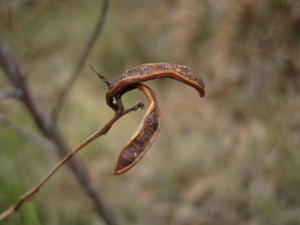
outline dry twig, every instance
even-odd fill
[[[51,177],[67,162],[77,153],[94,140],[99,137],[105,134],[106,134],[116,121],[126,114],[136,110],[143,107],[143,103],[140,103],[126,110],[124,110],[116,112],[112,119],[108,122],[102,127],[76,147],[74,149],[72,152],[70,152],[51,169],[48,174],[44,177],[30,190],[24,195],[20,197],[18,201],[16,203],[0,214],[0,221],[4,219],[15,212],[27,201],[31,200],[34,196]]]
[[[15,123],[6,117],[0,114],[0,124],[2,124],[7,127],[24,137],[36,143],[45,149],[52,152],[54,151],[55,147],[49,140],[29,130],[19,126]]]
[[[15,88],[17,90],[21,92],[21,97],[19,98],[25,107],[29,112],[35,123],[38,127],[44,136],[48,138],[55,146],[57,150],[57,154],[61,157],[63,157],[69,153],[70,149],[65,142],[64,139],[57,129],[54,127],[52,122],[46,115],[43,111],[41,106],[37,104],[33,97],[22,72],[18,65],[16,56],[12,50],[9,46],[0,42],[0,63],[6,75]],[[74,158],[69,161],[68,165],[76,177],[78,181],[87,195],[93,203],[96,211],[101,218],[109,225],[116,225],[118,224],[112,212],[97,192],[84,165],[79,159]]]
[[[103,5],[100,14],[99,19],[81,55],[74,69],[59,95],[57,102],[55,104],[51,114],[52,120],[55,126],[62,108],[64,104],[68,94],[71,90],[83,67],[88,57],[98,38],[102,30],[102,28],[104,24],[107,12],[109,3],[109,0],[103,0]]]
[[[4,91],[0,90],[0,100],[4,99],[13,98],[17,98],[21,97],[21,93],[18,91],[17,90],[13,91]]]

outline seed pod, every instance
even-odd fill
[[[121,151],[116,165],[115,174],[118,175],[125,172],[135,165],[136,163],[140,161],[152,144],[158,133],[160,129],[161,122],[158,104],[154,91],[145,85],[140,84],[136,87],[144,93],[148,100],[149,104],[148,108],[145,115],[142,120],[139,126],[133,135],[126,144]]]
[[[132,69],[127,71],[123,74],[121,76],[118,80],[114,82],[112,86],[108,91],[106,95],[106,100],[108,105],[115,110],[117,110],[117,105],[113,102],[115,95],[121,95],[130,90],[135,88],[138,84],[149,80],[163,78],[171,78],[182,82],[195,88],[199,93],[202,98],[205,94],[205,89],[204,84],[202,80],[197,73],[190,68],[173,64],[167,63],[155,63],[151,64],[144,64],[137,66]]]
[[[121,96],[128,91],[137,88],[143,91],[149,102],[149,107],[138,128],[134,134],[129,140],[121,151],[116,165],[115,174],[120,174],[127,171],[138,162],[139,162],[151,145],[158,133],[160,128],[160,117],[157,99],[156,99],[155,94],[150,88],[140,83],[153,79],[166,78],[171,78],[182,82],[196,89],[202,98],[205,94],[205,88],[202,80],[197,73],[188,67],[176,65],[168,63],[155,63],[153,64],[144,64],[137,66],[121,75],[119,79],[112,84],[109,84],[109,89],[106,95],[107,104],[116,111],[123,111],[123,105],[121,102]],[[117,102],[113,103],[115,99]]]

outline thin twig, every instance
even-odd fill
[[[0,90],[0,100],[4,99],[13,98],[20,98],[22,94],[23,93],[21,93],[18,91],[17,90],[13,91],[4,91]]]
[[[131,112],[143,107],[143,103],[140,103],[126,110],[116,112],[112,119],[99,129],[93,134],[85,140],[78,145],[72,152],[70,152],[51,169],[46,176],[41,179],[38,183],[17,201],[16,203],[0,214],[0,221],[6,218],[15,212],[27,201],[31,200],[35,195],[50,178],[67,162],[77,153],[94,140],[99,137],[107,133],[114,123],[123,116]]]
[[[106,84],[109,89],[112,87],[112,83],[109,81],[108,80],[105,76],[96,71],[96,69],[91,65],[90,64],[90,68],[100,79],[101,80]]]
[[[21,97],[19,98],[32,117],[35,123],[40,130],[42,134],[50,140],[55,146],[57,150],[58,157],[63,157],[68,154],[71,150],[65,142],[64,139],[57,129],[54,127],[52,122],[46,115],[43,111],[42,107],[37,103],[33,97],[22,72],[18,64],[16,56],[11,48],[6,44],[0,42],[0,65],[3,69],[7,77],[15,88],[22,93]],[[106,224],[111,225],[118,225],[112,211],[106,204],[102,198],[97,192],[85,166],[80,160],[76,158],[72,158],[68,163],[68,165],[74,174],[83,189],[94,205],[95,210],[100,218],[104,220]]]
[[[58,99],[53,108],[51,115],[52,120],[54,124],[55,125],[57,121],[68,94],[71,90],[83,67],[89,55],[97,40],[101,33],[105,20],[108,8],[109,2],[109,0],[103,0],[103,6],[102,6],[98,22],[97,23],[94,30],[89,39],[74,69],[66,83],[62,89],[61,93],[59,94]]]
[[[7,127],[24,137],[38,144],[45,149],[49,151],[54,152],[55,147],[52,142],[51,142],[47,139],[29,130],[19,126],[15,123],[9,119],[5,116],[0,114],[0,124],[2,124]]]

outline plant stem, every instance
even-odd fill
[[[31,200],[35,195],[60,168],[73,157],[81,150],[86,146],[97,138],[107,133],[114,123],[123,116],[131,112],[143,107],[143,103],[140,103],[130,108],[129,109],[117,112],[114,115],[104,126],[100,128],[94,133],[82,142],[76,147],[75,147],[73,151],[69,152],[63,159],[56,163],[46,176],[45,176],[31,189],[25,194],[19,198],[19,199],[16,203],[0,214],[0,221],[6,218],[15,212],[27,201]]]

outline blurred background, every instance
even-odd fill
[[[135,111],[117,122],[110,132],[85,148],[78,156],[87,165],[97,189],[113,210],[121,224],[200,225],[261,225],[265,224],[282,225],[300,225],[300,79],[299,74],[300,54],[300,0],[122,0],[112,0],[102,32],[81,74],[64,105],[58,126],[70,146],[75,146],[107,121],[114,114],[104,101],[106,87],[89,68],[87,64],[92,64],[112,81],[124,71],[139,64],[153,62],[167,62],[189,66],[200,73],[206,85],[206,95],[203,99],[190,87],[169,79],[147,82],[156,92],[161,105],[162,128],[158,137],[142,161],[126,174],[119,176],[112,175],[119,151],[137,127],[146,110]],[[50,112],[76,63],[97,21],[102,4],[101,0],[0,0],[0,39],[12,46],[18,57],[36,100]],[[17,225],[81,225],[85,224],[96,225],[104,224],[95,213],[92,205],[68,168],[64,167],[42,190],[33,201],[27,204],[17,213],[0,224]],[[58,159],[56,154],[23,137],[11,129],[0,124],[0,207],[1,211],[13,203],[50,169]],[[29,114],[17,100],[3,98],[0,102],[0,113],[22,127],[39,133]],[[124,102],[128,107],[145,100],[141,93],[133,91],[124,96]],[[13,89],[0,69],[0,89],[5,90]]]

